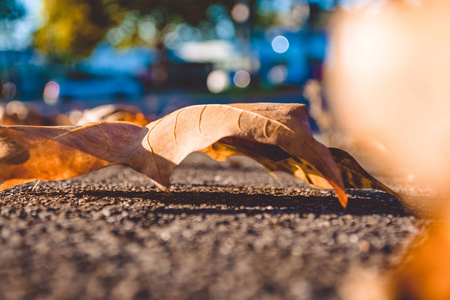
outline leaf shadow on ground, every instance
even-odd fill
[[[156,189],[150,189],[146,191],[132,191],[124,189],[114,190],[105,189],[77,188],[70,194],[73,201],[82,198],[90,202],[106,202],[110,203],[113,198],[116,204],[122,201],[140,202],[151,206],[149,213],[178,214],[217,214],[226,215],[241,214],[252,215],[264,213],[279,215],[287,214],[346,215],[379,215],[408,216],[413,214],[401,201],[386,193],[374,190],[348,190],[349,202],[347,209],[341,207],[338,200],[331,191],[279,189],[267,188],[254,188],[250,189],[219,186],[214,187],[196,186],[187,187],[179,186],[174,188],[171,194],[166,194]],[[43,191],[27,192],[29,196],[43,197],[64,197],[67,192],[43,189]]]

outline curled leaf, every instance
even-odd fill
[[[212,158],[219,161],[225,161],[228,157],[241,155],[249,157],[255,160],[265,167],[271,173],[277,171],[285,172],[296,178],[303,180],[313,187],[320,188],[332,188],[328,183],[316,169],[305,161],[292,156],[278,148],[267,145],[250,146],[247,142],[245,147],[241,147],[243,143],[233,143],[229,138],[225,138],[202,150],[200,150]],[[381,182],[371,175],[348,153],[342,149],[334,148],[329,148],[331,154],[335,162],[341,173],[345,188],[366,189],[376,189],[386,192],[403,201],[408,204],[409,201]]]
[[[226,145],[251,157],[262,157],[258,161],[270,170],[289,171],[292,166],[288,163],[278,168],[270,162],[284,159],[293,160],[304,174],[296,176],[309,182],[316,186],[335,189],[341,203],[345,208],[347,200],[341,175],[328,149],[314,139],[308,122],[306,106],[299,104],[280,104],[258,103],[256,104],[204,105],[185,107],[143,127],[134,124],[122,122],[106,122],[77,127],[0,126],[0,138],[8,141],[9,146],[0,155],[0,182],[6,181],[8,188],[15,182],[37,180],[62,180],[90,172],[112,164],[125,164],[147,176],[161,188],[167,192],[170,186],[169,179],[174,169],[188,154],[213,146]],[[29,156],[26,160],[22,157],[26,150]],[[21,162],[17,164],[8,163],[9,160]],[[14,147],[22,150],[15,152]]]
[[[329,148],[331,154],[341,172],[342,177],[346,188],[367,189],[375,189],[383,191],[388,193],[401,200],[405,203],[410,203],[410,201],[403,197],[371,175],[365,170],[362,167],[350,154],[345,151],[341,149],[335,148]]]
[[[268,171],[275,177],[277,176],[272,172],[278,171],[287,173],[292,176],[306,182],[313,187],[331,189],[333,188],[315,167],[300,158],[293,157],[279,148],[271,148],[267,145],[261,146],[248,147],[248,142],[245,148],[242,145],[236,146],[230,143],[228,138],[220,140],[207,148],[200,150],[212,158],[219,161],[225,161],[228,157],[241,155],[249,157],[257,161]]]

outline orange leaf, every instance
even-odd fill
[[[168,191],[170,185],[169,179],[175,167],[190,153],[204,149],[221,140],[250,153],[256,149],[275,151],[272,158],[284,153],[295,160],[302,167],[308,170],[303,178],[315,185],[336,190],[341,204],[345,207],[347,203],[343,182],[339,171],[328,149],[314,139],[308,122],[306,106],[299,104],[279,104],[259,103],[255,104],[210,105],[192,106],[178,110],[157,121],[152,122],[145,127],[123,122],[105,122],[79,127],[0,126],[0,133],[0,182],[13,179],[24,180],[60,180],[73,177],[93,171],[112,164],[125,164],[147,176],[163,190]]]

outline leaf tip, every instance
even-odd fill
[[[337,189],[338,198],[340,203],[343,208],[347,208],[348,200],[348,198],[344,190],[339,189],[338,191]]]
[[[348,200],[348,198],[346,194],[345,189],[342,188],[338,185],[332,181],[329,181],[330,184],[336,192],[337,194],[338,199],[340,203],[343,208],[347,208]]]

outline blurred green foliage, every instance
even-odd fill
[[[53,55],[62,60],[80,56],[88,56],[96,45],[104,38],[108,29],[117,24],[119,16],[114,16],[108,6],[104,4],[102,0],[45,0],[43,8],[44,17],[46,22],[44,26],[37,31],[34,36],[34,40],[36,48],[47,54]]]
[[[102,0],[44,0],[43,12],[45,23],[34,35],[34,46],[43,53],[61,62],[71,61],[90,55],[98,43],[104,40],[111,29],[117,29],[116,34],[121,34],[115,46],[148,45],[160,49],[164,48],[164,35],[173,30],[174,24],[186,23],[196,27],[203,22],[208,22],[207,11],[213,4],[220,5],[224,10],[229,12],[237,0],[204,0],[200,1],[194,0]],[[256,5],[256,0],[251,0],[249,5]]]

